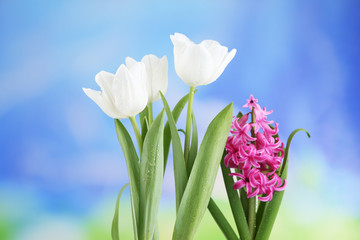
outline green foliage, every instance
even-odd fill
[[[228,198],[233,215],[236,225],[239,234],[243,240],[250,240],[250,236],[247,222],[245,213],[240,199],[237,191],[233,189],[233,187],[234,181],[232,176],[229,176],[230,172],[230,169],[225,166],[224,162],[225,150],[223,156],[221,163],[220,162],[224,182]]]
[[[188,177],[186,170],[185,159],[182,151],[182,147],[179,134],[177,129],[176,124],[165,97],[161,93],[161,96],[168,119],[169,126],[171,131],[171,136],[173,148],[174,174],[175,182],[176,204],[176,212],[178,209],[187,183]]]
[[[197,154],[198,148],[198,135],[196,122],[194,112],[192,112],[192,134],[190,150],[189,154],[189,158],[187,162],[187,170],[189,176],[190,174]]]
[[[166,168],[169,151],[171,139],[171,132],[169,122],[169,120],[168,120],[165,125],[164,132],[164,164],[165,168]],[[179,100],[179,101],[175,106],[172,112],[173,120],[174,118],[175,123],[175,125],[177,121],[186,104],[187,103],[189,98],[189,94],[187,94]]]
[[[208,205],[221,159],[230,127],[232,118],[232,104],[230,104],[220,112],[213,120],[210,124],[206,132],[198,153],[192,170],[181,202],[175,224],[173,235],[173,239],[192,239],[196,231],[206,209]]]
[[[238,237],[233,230],[231,226],[215,202],[211,197],[208,206],[209,211],[213,217],[218,226],[221,230],[226,238],[226,239],[231,240],[236,240],[240,239]]]
[[[139,159],[136,152],[134,145],[128,132],[122,123],[117,119],[115,121],[115,126],[118,140],[122,148],[126,163],[129,177],[130,188],[131,200],[131,204],[133,216],[133,222],[134,238],[137,239],[138,226],[139,218],[139,175],[140,170],[139,167]]]
[[[153,238],[155,228],[157,212],[159,207],[162,187],[164,163],[163,141],[164,127],[163,129],[164,119],[164,109],[156,118],[150,127],[144,141],[140,165],[140,196],[139,207],[140,213],[138,230],[139,232],[139,239],[144,240],[149,240]]]
[[[256,240],[265,240],[269,239],[277,214],[279,210],[282,199],[285,191],[274,192],[273,199],[269,202],[267,202],[261,219],[259,220],[260,222],[256,235]],[[287,178],[288,165],[288,154],[290,146],[292,139],[297,132],[301,131],[305,131],[310,139],[310,134],[304,129],[295,129],[290,135],[287,141],[284,158],[283,164],[281,168],[280,176],[283,181]]]
[[[126,188],[129,184],[130,183],[126,183],[121,189],[118,195],[116,203],[114,216],[113,218],[111,230],[112,240],[120,240],[119,233],[119,207],[120,201],[122,194]]]

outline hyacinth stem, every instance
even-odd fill
[[[254,239],[256,223],[256,197],[253,197],[249,199],[249,221],[249,230],[251,239]]]
[[[152,104],[150,101],[148,104],[148,118],[149,126],[150,126],[153,120],[153,111]]]
[[[184,149],[184,153],[185,163],[187,163],[189,155],[190,146],[191,128],[191,120],[192,112],[193,98],[195,91],[195,87],[191,86],[190,89],[188,105],[187,117],[186,124],[185,144]]]
[[[257,198],[256,196],[249,199],[249,203],[248,207],[249,211],[248,218],[249,230],[251,238],[252,239],[254,239],[255,235],[256,221],[256,198]],[[255,123],[255,120],[254,107],[252,108],[251,121],[253,123]],[[251,132],[252,137],[254,138],[256,137],[255,134],[254,127],[252,127]],[[256,142],[254,142],[253,143],[256,147]]]
[[[131,123],[133,127],[137,141],[139,149],[140,155],[141,157],[142,151],[142,140],[140,132],[136,121],[135,117],[129,117]]]
[[[253,106],[251,116],[251,123],[255,123],[255,118],[254,109],[255,109]],[[251,134],[253,138],[256,138],[254,127],[252,127],[251,130]],[[256,146],[256,142],[254,140],[253,144]]]

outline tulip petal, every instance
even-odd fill
[[[135,64],[138,62],[134,59],[130,57],[126,57],[125,62],[127,67],[130,68]]]
[[[198,44],[204,46],[209,52],[211,56],[213,61],[214,71],[212,72],[215,72],[218,68],[225,58],[227,53],[228,53],[228,48],[219,44],[217,41],[211,40],[205,40]]]
[[[207,83],[205,84],[209,84],[215,81],[221,74],[226,66],[223,69],[220,69],[221,64],[222,64],[226,57],[228,53],[228,48],[224,46],[221,46],[217,41],[209,40],[204,40],[199,44],[204,46],[209,52],[212,57],[214,69],[213,67],[213,73],[211,78],[209,78]],[[221,73],[217,73],[221,70]]]
[[[212,48],[223,47],[225,46],[222,46],[219,44],[220,43],[214,40],[204,40],[198,45],[201,45],[208,49]],[[226,46],[225,48],[227,49]]]
[[[234,49],[227,53],[226,54],[221,62],[217,65],[216,70],[212,76],[212,78],[211,76],[212,81],[208,83],[210,83],[214,81],[222,74],[226,67],[234,57],[236,53],[236,49]],[[227,52],[227,47],[226,50]]]
[[[126,118],[128,117],[118,112],[112,103],[110,103],[103,97],[103,93],[100,91],[93,90],[88,88],[83,88],[83,90],[87,96],[95,102],[106,114],[112,118],[116,118],[114,119],[121,118]]]
[[[100,87],[103,92],[106,92],[106,96],[110,98],[108,99],[106,99],[110,102],[113,102],[114,98],[111,91],[112,88],[114,83],[114,74],[104,71],[100,71],[97,75],[96,73],[95,80],[96,82]]]
[[[160,69],[161,77],[158,78],[163,80],[158,82],[157,83],[156,78],[153,86],[155,86],[157,90],[158,89],[165,95],[166,91],[167,93],[168,83],[168,61],[167,56],[163,56],[160,60]],[[159,97],[160,99],[160,95],[159,93]]]
[[[204,46],[197,45],[193,43],[187,43],[185,48],[180,48],[174,45],[174,53],[175,69],[177,73],[184,82],[190,86],[194,86],[205,85],[208,80],[211,76],[213,71],[213,62],[210,54]]]
[[[203,40],[200,44],[196,44],[188,39],[185,35],[177,33],[170,36],[174,46],[174,60],[176,73],[185,83],[193,87],[204,85],[214,82],[222,73],[235,54],[236,50],[232,50],[229,54],[227,47],[220,45],[217,41],[211,40]]]
[[[184,47],[188,44],[193,43],[192,41],[183,34],[179,33],[175,33],[174,35],[170,35],[171,40],[173,43],[173,45],[180,49]]]
[[[186,42],[193,42],[187,37],[186,36],[186,35],[179,33],[174,33],[174,38],[177,38],[175,39],[180,40]]]
[[[145,64],[147,76],[147,86],[148,98],[148,102],[152,102],[151,103],[160,99],[160,96],[159,91],[160,91],[164,94],[166,93],[168,85],[168,63],[167,58],[168,57],[164,56],[160,59],[154,55],[147,55],[142,58],[142,62]]]
[[[143,63],[138,62],[133,64],[129,69],[124,65],[120,66],[115,75],[115,78],[112,90],[115,96],[115,100],[114,102],[117,109],[121,109],[121,112],[125,115],[129,117],[134,116],[140,112],[146,107],[147,101],[147,95],[145,85],[144,83],[146,79],[145,68]]]
[[[137,63],[132,63],[131,66],[128,67],[128,71],[135,82],[136,82],[143,85],[146,81],[146,68],[144,63],[140,62],[135,62]]]

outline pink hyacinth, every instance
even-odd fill
[[[267,116],[273,112],[265,110],[267,108],[261,108],[257,100],[251,94],[243,108],[249,108],[251,112],[244,115],[240,118],[234,118],[230,131],[231,135],[228,139],[225,148],[227,153],[224,159],[225,166],[231,168],[236,168],[240,171],[229,175],[238,177],[239,179],[233,186],[234,189],[239,189],[245,187],[248,198],[259,196],[259,201],[271,201],[274,191],[282,191],[286,186],[286,180],[282,181],[277,173],[284,155],[284,145],[280,140],[278,136],[278,124],[271,125],[275,122],[267,120]],[[253,117],[253,122],[247,123],[250,113],[255,115]]]
[[[283,185],[281,178],[276,174],[263,174],[260,170],[256,168],[252,168],[251,170],[243,170],[243,174],[237,173],[231,173],[230,176],[235,176],[241,179],[235,183],[233,187],[235,191],[235,189],[239,189],[245,187],[248,199],[249,198],[259,195],[266,195],[258,198],[261,201],[272,201],[273,191],[281,191],[285,189],[286,185],[286,179]]]
[[[240,119],[236,118],[234,120],[231,129],[234,129],[229,132],[234,135],[234,137],[233,144],[237,145],[237,144],[246,142],[250,141],[254,141],[257,139],[252,137],[248,134],[251,128],[251,125],[245,122],[248,120],[248,115],[250,114],[244,114]]]

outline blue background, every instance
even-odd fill
[[[103,113],[82,91],[82,87],[98,88],[93,77],[102,70],[114,73],[127,56],[140,60],[145,54],[167,55],[169,60],[169,89],[166,96],[172,107],[189,89],[176,75],[173,63],[172,45],[169,36],[175,32],[183,33],[197,43],[205,39],[213,39],[228,47],[237,49],[237,54],[216,82],[200,88],[195,97],[194,105],[201,137],[212,118],[229,102],[234,102],[237,112],[252,92],[260,104],[275,111],[269,117],[280,124],[280,136],[284,141],[293,129],[303,127],[313,135],[309,141],[303,133],[296,137],[291,148],[289,182],[282,209],[274,231],[277,239],[301,239],[359,239],[360,191],[358,120],[360,116],[359,93],[360,18],[358,1],[307,1],[293,0],[255,1],[241,0],[207,1],[19,1],[2,0],[0,4],[0,221],[0,239],[110,239],[111,216],[118,190],[127,182],[127,173],[121,150],[116,138],[112,119]],[[170,163],[165,179],[161,212],[161,218],[167,219],[167,212],[173,213],[173,180]],[[218,180],[213,195],[220,201],[225,199],[222,183]],[[159,101],[155,106],[155,112],[159,111],[162,106]],[[180,127],[185,118],[180,118]]]

